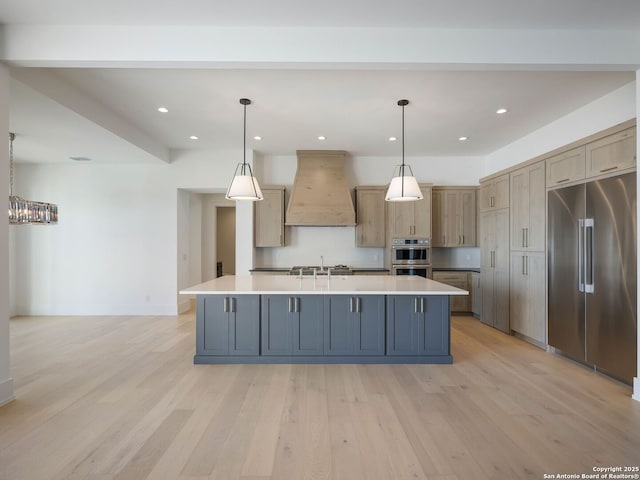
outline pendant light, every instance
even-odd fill
[[[402,164],[397,166],[395,170],[386,195],[385,200],[390,202],[411,201],[415,201],[424,199],[416,179],[413,174],[411,167],[405,164],[404,139],[405,134],[404,119],[404,107],[410,103],[407,99],[397,101],[398,105],[402,107]]]
[[[50,203],[31,201],[26,200],[18,196],[13,196],[13,180],[14,176],[13,153],[13,142],[16,134],[9,132],[10,148],[9,162],[10,170],[10,192],[8,208],[8,214],[9,224],[19,225],[38,224],[56,224],[58,221],[58,209],[56,205]]]
[[[241,200],[258,201],[263,200],[263,196],[257,180],[253,174],[251,167],[246,161],[246,106],[251,104],[251,99],[241,98],[239,102],[244,106],[244,115],[243,158],[243,162],[238,164],[235,171],[234,176],[225,196],[228,200]]]

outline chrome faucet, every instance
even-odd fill
[[[321,263],[320,270],[322,273],[324,270],[324,260],[322,254],[320,257],[321,262],[319,263]]]

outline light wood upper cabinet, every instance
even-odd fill
[[[477,187],[434,187],[432,194],[432,204],[433,208],[432,217],[433,247],[441,247],[476,246],[476,197]]]
[[[487,211],[496,210],[509,207],[509,175],[505,174],[482,183],[480,186],[480,211]]]
[[[285,187],[269,187],[267,188],[262,188],[264,199],[254,203],[254,214],[255,222],[254,243],[255,247],[277,247],[285,245],[284,224]]]
[[[385,199],[386,187],[382,186],[368,186],[364,187],[356,187],[356,247],[385,247],[386,237],[386,204]]]
[[[427,185],[421,184],[420,187],[424,198],[422,200],[403,202],[387,202],[389,223],[389,238],[410,238],[414,237],[427,238],[431,238],[431,185]]]
[[[520,250],[544,251],[546,235],[545,230],[545,220],[546,216],[545,203],[546,190],[545,185],[545,162],[541,161],[510,173],[510,227],[511,250]]]
[[[611,172],[616,172],[635,167],[636,163],[636,128],[633,127],[620,132],[606,137],[586,145],[586,177],[592,177]]]
[[[585,177],[585,146],[580,147],[570,150],[546,159],[546,185],[548,189],[558,185],[584,179]]]

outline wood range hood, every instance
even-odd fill
[[[297,170],[286,214],[286,226],[352,226],[356,225],[355,213],[352,196],[347,182],[344,165],[346,155],[346,151],[324,150],[297,150]]]

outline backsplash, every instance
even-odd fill
[[[320,265],[320,256],[324,256],[324,266],[343,264],[352,267],[378,268],[384,266],[384,248],[356,248],[355,243],[355,227],[286,227],[285,231],[286,241],[286,247],[255,248],[255,267],[290,267],[296,265]]]
[[[480,247],[455,247],[453,248],[432,248],[432,266],[436,268],[480,268]]]

